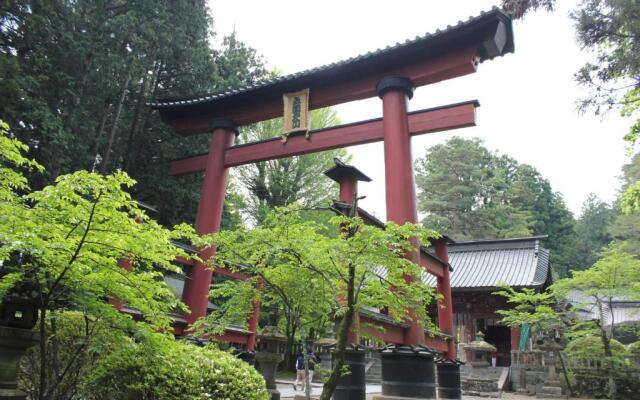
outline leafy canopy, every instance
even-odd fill
[[[1,180],[0,219],[0,295],[3,302],[11,299],[30,302],[40,310],[41,330],[46,330],[46,314],[49,310],[74,309],[94,318],[118,319],[127,318],[106,302],[107,298],[117,299],[144,314],[145,322],[158,327],[167,327],[170,321],[166,313],[177,308],[185,308],[175,298],[172,292],[162,279],[164,272],[179,270],[174,264],[176,257],[194,258],[174,245],[172,241],[183,238],[204,245],[207,238],[199,238],[188,225],[180,225],[171,230],[163,228],[145,214],[126,190],[135,182],[123,172],[105,176],[84,171],[58,177],[55,184],[38,191],[30,191],[22,171],[17,167],[30,167],[41,171],[41,166],[24,158],[25,146],[15,139],[11,139],[3,124],[0,132]],[[130,261],[131,270],[122,269],[122,260]]]
[[[407,308],[416,308],[418,319],[435,328],[428,318],[424,304],[433,298],[433,289],[420,281],[406,282],[405,276],[421,276],[423,268],[404,258],[404,254],[415,249],[410,237],[422,237],[422,243],[429,243],[429,239],[436,237],[436,233],[410,224],[401,226],[389,222],[384,230],[364,223],[363,219],[338,216],[330,219],[336,231],[352,229],[357,233],[352,237],[332,237],[324,234],[325,227],[313,221],[307,221],[301,216],[300,207],[295,205],[287,208],[280,208],[271,213],[263,225],[255,228],[245,228],[217,233],[213,239],[218,249],[215,263],[249,274],[248,281],[226,281],[222,287],[213,287],[212,296],[230,298],[223,307],[220,314],[211,318],[212,322],[220,323],[225,320],[244,321],[250,312],[251,302],[246,299],[264,299],[274,307],[297,310],[303,320],[324,314],[337,307],[334,311],[339,316],[345,312],[344,305],[335,302],[339,293],[345,289],[348,282],[347,270],[349,266],[355,266],[356,286],[355,308],[365,307],[386,308],[398,322],[408,317]],[[262,290],[255,289],[259,280],[265,285]],[[240,297],[239,301],[234,301],[234,296]],[[242,288],[234,291],[231,287]]]
[[[345,149],[337,149],[305,155],[259,162],[238,168],[238,182],[248,191],[246,211],[252,219],[259,224],[263,222],[270,211],[277,207],[284,207],[297,202],[309,209],[320,207],[327,207],[333,199],[337,198],[334,182],[327,179],[319,179],[325,171],[334,165],[333,161],[335,157],[348,161],[349,157]],[[274,138],[283,130],[283,122],[282,117],[258,123],[243,129],[240,135],[241,141],[245,143]],[[310,111],[311,129],[320,129],[340,124],[336,111],[331,108]]]
[[[555,328],[561,325],[561,321],[560,316],[556,309],[556,299],[554,294],[550,291],[539,292],[534,289],[524,288],[520,290],[516,290],[508,286],[500,286],[498,291],[492,293],[505,297],[511,308],[503,310],[498,310],[497,313],[502,316],[501,323],[510,327],[518,327],[526,324],[531,326],[538,331],[544,331]]]
[[[551,251],[553,264],[560,273],[565,273],[574,262],[573,251],[574,220],[561,195],[553,191],[549,182],[534,167],[519,163],[510,157],[489,151],[478,138],[468,139],[453,137],[446,142],[429,148],[424,156],[416,160],[416,182],[418,189],[418,208],[425,216],[422,222],[425,226],[459,239],[474,239],[519,237],[531,235],[547,235],[553,239],[546,244]]]

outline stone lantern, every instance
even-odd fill
[[[32,330],[38,320],[38,311],[34,302],[25,299],[16,294],[10,294],[5,299],[4,303],[0,304],[0,400],[26,400],[26,395],[17,388],[17,374],[20,360],[26,350],[38,343],[38,333]]]
[[[280,394],[276,387],[275,375],[278,364],[284,359],[284,355],[281,351],[281,347],[286,341],[286,336],[279,331],[277,324],[273,324],[273,318],[270,318],[270,325],[263,328],[262,332],[258,337],[258,349],[255,355],[255,360],[259,363],[261,372],[265,380],[267,388],[271,395],[271,400],[280,400]]]
[[[543,360],[546,371],[543,387],[536,393],[536,397],[541,398],[566,398],[569,396],[563,395],[560,380],[558,376],[557,369],[559,361],[560,353],[562,346],[557,343],[552,339],[546,338],[538,348],[543,352]]]
[[[476,394],[487,395],[498,392],[498,386],[496,381],[490,377],[488,368],[490,364],[489,359],[489,353],[497,351],[496,347],[484,341],[484,333],[478,332],[474,341],[464,346],[464,350],[472,353],[471,371],[468,377],[462,383],[463,394]]]

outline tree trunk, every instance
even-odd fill
[[[144,141],[144,136],[148,126],[150,118],[154,110],[147,108],[145,115],[143,119],[142,124],[139,130],[142,140],[138,140],[134,150],[127,156],[127,162],[123,169],[127,172],[129,172],[131,167],[132,161],[135,157],[141,153],[141,148],[145,142]],[[154,70],[154,76],[152,82],[150,86],[153,88],[147,98],[155,99],[156,98],[159,85],[160,81],[160,72],[162,64],[158,59],[156,66]]]
[[[122,153],[124,157],[122,169],[126,171],[128,167],[130,157],[134,156],[133,155],[132,148],[135,135],[138,129],[142,106],[144,102],[144,95],[145,89],[147,82],[147,77],[146,73],[141,82],[131,123],[129,134]]]
[[[125,82],[122,88],[121,94],[117,106],[116,111],[111,129],[109,134],[107,147],[105,153],[103,160],[101,169],[101,173],[105,173],[107,170],[107,165],[108,165],[112,149],[113,143],[117,130],[119,119],[123,106],[126,96],[128,86],[131,79],[131,72],[128,72]]]
[[[341,376],[344,361],[348,335],[352,325],[355,308],[355,266],[350,264],[349,269],[347,287],[347,310],[342,319],[339,328],[336,347],[333,354],[334,360],[331,373],[323,388],[320,400],[330,400],[337,385],[338,381]]]
[[[104,132],[105,125],[109,115],[111,107],[110,101],[107,99],[105,102],[101,119],[100,123],[96,130],[96,134],[94,139],[94,143],[91,150],[92,158],[90,167],[92,172],[95,172],[98,162],[97,164],[98,151],[100,140]]]
[[[599,324],[601,341],[602,341],[605,358],[610,363],[608,372],[610,375],[608,380],[609,392],[609,397],[611,400],[615,400],[616,396],[616,385],[615,380],[613,376],[613,372],[614,364],[613,366],[612,356],[611,345],[610,343],[611,339],[608,335],[606,329],[606,318],[602,301],[596,298],[596,302],[598,309],[600,322]],[[608,310],[611,312],[613,310]]]
[[[39,385],[38,396],[39,400],[45,400],[44,396],[47,391],[47,381],[46,377],[47,365],[47,330],[46,326],[47,306],[47,301],[43,300],[40,306],[40,314],[39,329],[40,339],[39,344],[40,358]]]
[[[293,353],[293,349],[295,341],[296,328],[295,319],[291,316],[287,312],[285,316],[286,322],[286,328],[285,335],[287,341],[285,345],[284,364],[284,369],[287,371],[291,369],[291,357]]]

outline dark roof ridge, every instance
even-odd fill
[[[525,237],[510,238],[488,239],[481,239],[462,241],[458,240],[451,246],[466,245],[484,244],[499,243],[507,243],[531,241],[537,241],[547,239],[549,235],[537,235],[533,236]]]
[[[423,35],[381,48],[335,62],[270,79],[261,80],[238,88],[230,89],[215,93],[206,94],[195,97],[183,97],[161,98],[151,102],[147,102],[145,105],[152,108],[159,109],[167,107],[184,106],[215,101],[225,98],[261,89],[284,82],[305,77],[337,67],[373,58],[381,54],[409,47],[411,45],[428,39],[435,40],[469,26],[485,18],[493,16],[510,25],[511,18],[502,10],[494,6],[491,10],[482,12],[478,15],[469,17],[466,21],[459,21],[454,25],[449,25],[444,29],[437,29],[431,33],[427,32]],[[504,49],[497,54],[480,54],[480,61],[482,61],[513,52],[514,46],[512,38],[509,34]]]

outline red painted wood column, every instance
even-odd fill
[[[211,146],[207,156],[206,165],[200,196],[196,220],[196,233],[203,235],[220,231],[228,174],[228,170],[224,165],[225,150],[233,144],[238,131],[234,122],[227,119],[218,119],[211,122],[212,136]],[[183,301],[189,308],[191,312],[184,317],[190,325],[207,314],[208,298],[213,271],[202,263],[196,263],[191,269],[185,282]],[[208,248],[200,253],[200,257],[204,262],[214,256],[216,252],[215,248]]]
[[[520,327],[512,327],[510,331],[511,335],[511,351],[519,351],[519,345],[520,341],[521,329]]]
[[[339,183],[340,187],[340,201],[345,203],[352,204],[357,196],[357,178],[353,175],[345,174]],[[353,317],[352,326],[347,336],[347,344],[351,344],[358,345],[360,342],[359,332],[358,334],[360,319],[358,310],[355,310]],[[340,301],[346,304],[347,300],[347,297],[344,292],[338,296],[341,297]]]
[[[260,300],[254,300],[252,306],[252,311],[248,319],[248,331],[252,332],[248,338],[246,345],[246,349],[249,351],[254,351],[257,343],[257,334],[258,324],[260,309]],[[260,279],[255,286],[259,292],[263,287],[263,283]]]
[[[339,159],[335,159],[336,166],[325,172],[328,177],[339,183],[339,201],[346,204],[353,205],[358,194],[358,181],[363,181],[370,182],[371,179],[355,167],[342,163]],[[357,309],[353,317],[352,327],[348,333],[347,340],[348,344],[358,345],[360,342],[359,330],[360,326],[360,315]],[[343,304],[347,302],[344,290],[338,294],[338,301]]]
[[[383,123],[385,170],[386,200],[387,220],[400,224],[417,222],[416,199],[410,136],[407,113],[407,100],[413,96],[414,85],[409,79],[402,77],[389,77],[381,80],[377,85],[377,93],[381,97],[383,105]],[[409,326],[405,333],[404,343],[413,345],[424,344],[424,328],[412,317],[408,322]],[[419,265],[419,254],[417,251],[406,255],[408,259]],[[415,277],[407,277],[408,281]]]
[[[448,343],[448,350],[443,356],[450,359],[456,359],[456,348],[454,327],[453,320],[453,307],[450,280],[450,271],[449,266],[445,267],[443,276],[437,278],[437,292],[442,295],[442,300],[438,302],[438,324],[441,331],[452,336]],[[449,260],[448,257],[447,238],[442,238],[435,241],[434,245],[437,256],[448,264]]]

